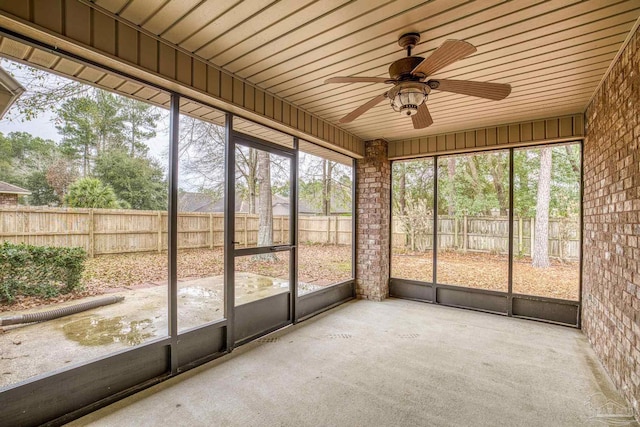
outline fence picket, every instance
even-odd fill
[[[152,211],[89,209],[77,209],[19,206],[0,208],[0,240],[5,240],[53,246],[79,246],[85,248],[90,256],[115,253],[165,251],[167,231],[165,225],[166,211]],[[439,216],[439,248],[484,252],[506,253],[508,246],[508,217],[469,217],[459,218]],[[223,246],[223,213],[179,212],[178,248],[214,248]],[[351,217],[299,216],[299,239],[301,243],[351,244]],[[570,260],[579,259],[579,231],[578,222],[552,218],[549,222],[549,252],[552,257]],[[392,243],[394,248],[405,248],[415,251],[432,250],[432,220],[426,219],[426,229],[405,229],[401,218],[395,216],[392,225]],[[246,247],[257,243],[258,215],[238,214],[236,234]],[[529,255],[534,237],[534,220],[530,218],[518,218],[517,227],[518,254]],[[281,244],[286,241],[286,232],[289,228],[288,216],[274,216],[274,235]]]

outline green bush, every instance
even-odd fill
[[[76,181],[70,186],[67,194],[64,200],[66,205],[70,207],[81,208],[101,208],[116,209],[121,207],[112,187],[95,178],[86,177]]]
[[[0,246],[0,302],[11,302],[19,295],[35,296],[50,298],[63,293],[68,293],[79,288],[85,260],[87,256],[84,249],[77,247],[52,247],[10,243],[5,241]]]

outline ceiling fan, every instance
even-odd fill
[[[384,100],[388,98],[394,110],[404,115],[411,116],[414,128],[419,129],[430,126],[433,122],[426,101],[431,90],[443,91],[473,96],[494,100],[502,100],[510,94],[511,88],[510,84],[441,79],[426,79],[443,68],[474,53],[476,49],[472,44],[459,40],[447,40],[426,59],[421,57],[411,55],[411,51],[420,40],[420,33],[409,33],[401,36],[398,43],[402,48],[407,50],[407,56],[392,63],[389,68],[390,79],[379,77],[335,77],[327,79],[324,83],[356,83],[363,82],[392,84],[393,88],[367,102],[340,119],[338,123],[349,123]]]

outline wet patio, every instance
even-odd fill
[[[76,365],[156,339],[168,337],[167,287],[159,285],[108,294],[124,297],[124,301],[40,323],[3,326],[0,333],[0,387],[5,387],[36,376]],[[224,318],[224,304],[223,275],[188,280],[179,280],[178,285],[178,327],[181,332]],[[270,296],[289,291],[289,281],[246,272],[238,272],[235,276],[236,280],[235,294],[236,306]],[[30,313],[44,312],[102,298],[103,295],[19,312],[3,312],[1,318]],[[314,285],[300,284],[300,292],[307,292],[320,288]]]

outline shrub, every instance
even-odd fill
[[[52,247],[10,243],[5,241],[0,246],[0,302],[12,302],[17,295],[37,296],[48,298],[54,297],[62,293],[68,293],[80,287],[80,282],[86,258],[86,253],[84,249],[77,247]]]
[[[105,184],[97,178],[87,178],[80,179],[72,184],[69,188],[69,192],[65,197],[65,202],[69,207],[84,208],[110,208],[112,209],[121,207],[111,186]]]

